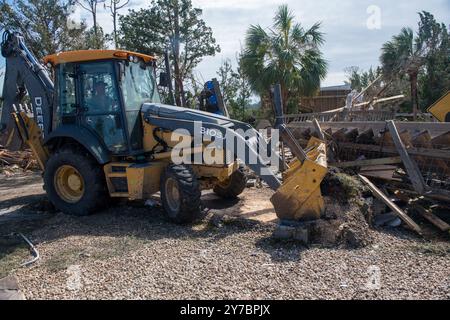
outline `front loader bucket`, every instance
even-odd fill
[[[280,220],[308,221],[313,220],[320,219],[325,207],[320,188],[321,183],[328,171],[327,167],[326,142],[313,137],[309,142],[306,153],[306,158],[301,162],[298,158],[289,164],[289,168],[284,174],[283,184],[272,197],[271,201]]]

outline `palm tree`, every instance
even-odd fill
[[[381,62],[383,67],[384,74],[389,77],[395,77],[402,74],[407,74],[409,78],[411,94],[411,99],[413,108],[414,120],[417,120],[417,113],[419,109],[418,90],[418,76],[421,68],[425,62],[425,47],[423,42],[419,37],[415,37],[412,28],[403,28],[400,33],[392,38],[392,40],[384,44],[382,48]]]
[[[324,42],[323,35],[320,31],[320,23],[314,24],[310,29],[306,30],[298,23],[294,21],[295,17],[292,11],[291,12],[286,4],[278,8],[273,27],[267,30],[258,25],[252,25],[247,32],[244,51],[241,64],[244,73],[249,79],[253,90],[262,95],[266,95],[272,85],[281,83],[284,112],[287,112],[287,107],[290,98],[313,95],[320,87],[321,80],[325,78],[327,70],[327,65],[319,48]]]

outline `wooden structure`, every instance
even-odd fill
[[[323,112],[335,109],[341,107],[345,105],[347,96],[351,91],[351,85],[342,85],[340,86],[324,87],[320,89],[319,95],[312,97],[302,97],[300,103],[300,110],[304,111],[317,112]]]
[[[449,178],[450,170],[450,123],[402,122],[396,122],[394,130],[392,121],[384,122],[320,122],[320,126],[325,133],[329,142],[337,153],[337,158],[344,162],[343,167],[363,166],[370,165],[371,168],[365,167],[363,171],[376,171],[376,177],[392,182],[406,182],[418,195],[425,195],[450,202],[450,182]],[[288,124],[294,135],[301,145],[305,145],[310,137],[315,134],[316,126],[313,121],[309,122],[292,122]],[[396,172],[399,155],[405,170],[405,174]],[[365,172],[364,177],[372,176]],[[412,164],[413,160],[417,165]]]

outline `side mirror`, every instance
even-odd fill
[[[169,82],[170,80],[167,73],[163,72],[160,73],[159,82],[159,86],[162,87],[169,87]]]

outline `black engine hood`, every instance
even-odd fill
[[[150,122],[152,118],[162,118],[158,120],[164,121],[164,119],[171,120],[178,120],[194,122],[201,122],[205,124],[212,124],[231,129],[236,129],[238,128],[247,129],[251,128],[251,126],[242,122],[230,119],[224,116],[210,113],[198,110],[179,107],[162,104],[151,103],[147,103],[142,106],[142,112],[146,120]]]

